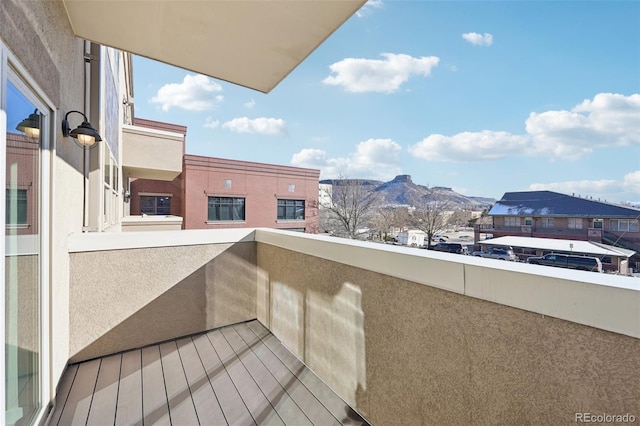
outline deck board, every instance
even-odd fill
[[[107,418],[111,419],[115,418],[118,392],[122,354],[116,354],[102,359],[99,370],[87,423],[87,425],[94,425],[99,426],[104,425],[104,419]]]
[[[256,383],[285,424],[293,424],[294,422],[299,426],[304,426],[311,425],[311,423],[304,413],[289,396],[286,391],[263,364],[262,364],[253,351],[246,343],[237,332],[233,326],[220,330],[236,354],[242,354],[242,360],[243,364]]]
[[[354,411],[273,336],[264,326],[255,320],[221,328],[197,335],[185,337],[69,366],[61,379],[49,425],[185,425],[288,425],[292,426],[315,425],[369,425],[366,421]]]
[[[68,367],[60,381],[58,392],[56,396],[55,405],[56,409],[52,415],[49,424],[52,425],[58,425],[68,398],[70,391],[78,370],[78,364],[76,364]]]
[[[255,422],[226,369],[223,365],[209,338],[205,335],[201,335],[193,338],[194,344],[203,364],[212,387],[217,397],[226,420],[228,424],[233,425],[237,424],[248,425],[254,425]]]
[[[194,344],[191,338],[185,338],[177,341],[178,348],[184,368],[186,378],[192,395],[193,401],[197,416],[201,424],[206,425],[218,425],[225,424],[226,420],[221,408]]]
[[[79,365],[78,369],[67,399],[63,413],[57,424],[64,426],[71,425],[85,425],[87,421],[95,387],[96,382],[101,362],[100,358]]]
[[[241,359],[245,354],[239,356],[233,350],[223,335],[220,330],[215,330],[207,334],[227,371],[252,415],[256,423],[263,425],[285,425],[279,416],[246,369]]]
[[[234,327],[234,328],[247,344],[252,347],[254,352],[258,358],[269,367],[269,371],[301,409],[313,424],[318,425],[337,425],[340,423],[331,414],[327,409],[282,362],[246,324],[242,324]]]
[[[142,378],[143,424],[164,425],[171,426],[169,413],[169,409],[164,379],[159,346],[151,346],[142,349]]]
[[[118,426],[142,425],[143,412],[142,391],[141,350],[136,350],[123,353],[120,375],[119,397],[117,401],[115,425]]]

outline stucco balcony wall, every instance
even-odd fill
[[[256,318],[256,275],[255,244],[250,230],[236,230],[236,232],[219,232],[215,235],[195,235],[193,231],[172,231],[89,234],[76,235],[70,238],[70,353],[72,362],[89,359]]]
[[[71,351],[76,361],[256,317],[318,375],[373,424],[574,424],[578,412],[638,415],[640,387],[640,283],[635,278],[553,268],[267,229],[242,230],[186,231],[83,235],[71,239]]]
[[[125,177],[150,179],[168,181],[175,179],[182,171],[182,159],[184,151],[184,134],[140,126],[122,125],[123,144],[122,165]]]
[[[267,324],[275,335],[373,424],[387,425],[414,424],[574,424],[576,413],[640,413],[640,360],[637,356],[640,350],[640,282],[633,278],[566,270],[408,248],[256,230],[259,275],[258,319]]]

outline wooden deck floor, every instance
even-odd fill
[[[244,425],[369,425],[366,421],[342,400],[289,351],[258,321],[251,321],[200,334],[69,366],[62,379],[49,425]]]

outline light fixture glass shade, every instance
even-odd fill
[[[93,136],[85,134],[77,134],[77,139],[80,144],[84,146],[89,147],[95,144],[96,140]]]
[[[30,138],[35,139],[39,139],[40,131],[40,116],[36,108],[33,113],[23,120],[16,126],[16,130],[24,133]]]
[[[26,127],[24,131],[26,135],[30,138],[35,139],[39,139],[40,135],[40,128]]]
[[[65,116],[62,122],[62,132],[64,137],[70,136],[75,139],[77,144],[83,147],[90,148],[95,145],[96,142],[102,141],[102,139],[98,132],[94,129],[88,121],[86,116],[81,111],[69,111]],[[68,120],[68,116],[72,113],[76,113],[83,116],[84,120],[80,126],[71,131]]]

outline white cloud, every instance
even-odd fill
[[[213,120],[213,118],[209,117],[207,117],[205,121],[204,127],[207,128],[218,128],[220,124],[219,120]]]
[[[483,46],[491,46],[493,43],[493,38],[492,34],[488,33],[481,34],[479,33],[471,32],[462,34],[462,38],[474,45]]]
[[[374,59],[346,58],[329,66],[333,75],[324,79],[323,84],[341,86],[348,92],[357,93],[374,92],[387,93],[387,94],[396,92],[402,84],[407,82],[412,75],[429,76],[433,68],[439,64],[439,58],[433,56],[416,58],[405,54],[384,53],[380,55],[385,59]]]
[[[614,180],[608,179],[571,181],[544,183],[534,183],[529,186],[529,190],[547,190],[584,197],[590,197],[591,199],[605,201],[622,200],[637,201],[640,193],[640,170],[625,174],[622,180]]]
[[[171,107],[177,107],[191,111],[203,111],[212,109],[225,98],[221,95],[215,95],[223,90],[221,86],[209,78],[203,75],[186,75],[181,83],[172,83],[162,86],[151,100],[152,103],[160,104],[163,111],[169,111]]]
[[[401,173],[399,154],[401,146],[391,139],[369,139],[358,144],[355,151],[344,157],[329,158],[324,150],[308,148],[302,150],[292,156],[291,164],[300,167],[320,168],[322,178],[336,178],[340,176],[345,176],[351,178],[370,178],[388,180]]]
[[[577,159],[582,158],[592,152],[594,148],[610,146],[626,146],[640,143],[640,93],[628,96],[618,94],[602,93],[595,96],[593,100],[586,100],[570,110],[548,111],[541,113],[531,113],[525,124],[527,133],[531,135],[535,143],[535,151],[544,154],[550,154],[556,157],[568,159]]]
[[[245,103],[244,102],[244,107],[248,109],[253,109],[256,103],[254,99],[251,99],[251,100]]]
[[[408,148],[409,153],[415,157],[430,161],[461,162],[481,160],[493,160],[513,155],[521,154],[530,144],[528,136],[513,135],[507,132],[498,132],[486,130],[479,132],[463,132],[450,137],[438,134],[431,135],[420,142]]]
[[[640,197],[640,170],[632,172],[625,175],[623,180],[623,184],[627,191],[634,193],[636,197]]]
[[[379,9],[383,7],[383,1],[381,0],[368,0],[356,13],[357,17],[361,18],[368,15],[368,14],[372,13],[372,9]]]
[[[429,136],[407,149],[413,156],[430,161],[447,161],[454,162],[492,160],[510,156],[546,156],[553,160],[577,160],[589,154],[596,148],[640,144],[640,94],[627,96],[616,94],[600,93],[591,100],[586,100],[570,110],[548,111],[540,113],[531,113],[525,123],[526,133],[521,135],[498,131],[485,130],[478,132],[465,132],[450,136],[435,134]]]
[[[240,118],[235,118],[222,124],[222,127],[228,129],[233,132],[240,133],[260,134],[269,135],[287,135],[287,126],[285,121],[281,119],[261,117],[260,118],[250,119],[247,117],[238,117]]]

